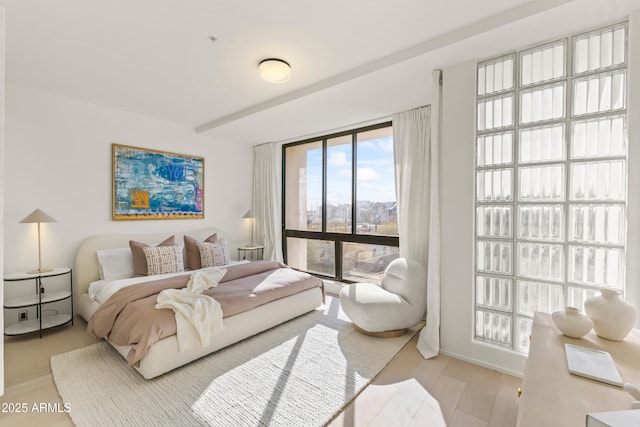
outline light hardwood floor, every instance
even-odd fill
[[[429,426],[429,420],[422,414],[429,413],[430,395],[437,400],[449,427],[513,427],[516,423],[518,404],[517,390],[521,385],[520,379],[441,355],[428,360],[423,359],[416,349],[417,335],[401,350],[384,370],[333,420],[329,423],[329,427],[365,426],[372,427],[391,426]],[[49,360],[51,356],[97,342],[85,332],[86,323],[80,318],[76,318],[75,325],[45,332],[41,340],[37,334],[19,337],[5,337],[5,394],[0,400],[3,408],[8,409],[4,404],[26,403],[29,410],[25,413],[0,413],[0,426],[24,427],[47,426],[73,426],[69,416],[63,412],[32,412],[33,404],[45,403],[62,405],[50,373]]]

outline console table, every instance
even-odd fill
[[[622,388],[570,374],[568,370],[564,345],[566,343],[607,351],[611,355],[623,381],[633,383],[640,388],[640,329],[635,329],[621,342],[610,341],[597,336],[593,330],[581,339],[575,339],[564,336],[556,327],[548,313],[535,313],[534,317],[529,354],[526,366],[518,417],[517,427],[555,427],[585,427],[586,413],[593,412],[623,410],[631,409],[630,404],[634,399]]]

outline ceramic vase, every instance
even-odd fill
[[[601,295],[590,298],[584,302],[586,315],[593,321],[593,328],[597,335],[603,338],[615,341],[622,341],[628,334],[634,326],[636,317],[636,309],[621,298],[622,292],[618,290],[606,289],[601,289]]]
[[[552,319],[560,331],[565,335],[572,338],[580,338],[587,334],[592,329],[593,325],[591,319],[579,312],[578,308],[572,307],[567,307],[563,310],[552,313]]]

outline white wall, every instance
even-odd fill
[[[4,5],[0,5],[0,257],[2,257],[4,252],[3,238],[4,234],[4,190],[5,186],[4,171],[4,163],[5,158],[4,153],[4,122],[5,62],[5,9]],[[0,396],[4,395],[4,362],[0,366]],[[0,343],[0,361],[4,361],[4,339]],[[0,285],[0,306],[3,306],[4,289],[3,285]],[[0,330],[4,330],[4,319],[0,316]],[[3,265],[0,263],[0,277],[3,277]]]
[[[42,250],[43,266],[73,266],[76,250],[83,240],[93,234],[185,231],[214,226],[227,231],[233,255],[237,244],[245,242],[249,237],[248,223],[240,218],[251,206],[252,164],[253,148],[248,146],[217,140],[197,134],[191,128],[101,106],[15,86],[8,86],[6,94],[6,160],[5,245],[4,268],[6,272],[23,271],[38,268],[36,224],[19,224],[20,219],[39,207],[59,222],[42,224]],[[122,144],[201,156],[205,158],[205,218],[201,220],[157,220],[111,221],[112,143]]]
[[[442,220],[441,269],[441,351],[445,354],[516,375],[522,375],[526,359],[522,354],[508,350],[502,350],[472,340],[473,287],[472,280],[473,267],[474,147],[475,81],[476,61],[469,61],[443,69],[443,94],[441,174],[442,190],[441,216]],[[629,170],[626,299],[632,303],[640,313],[640,213],[640,125],[640,72],[636,71],[640,68],[640,10],[631,14],[629,22],[629,101],[628,105],[629,123]]]
[[[627,266],[625,299],[634,305],[638,311],[636,319],[636,327],[640,329],[640,261],[640,212],[640,8],[630,14],[629,23],[628,48],[629,52],[628,73],[629,78],[628,119],[628,160],[629,164],[628,177],[627,235]]]
[[[511,351],[507,351],[472,341],[473,286],[472,282],[473,266],[474,153],[475,81],[476,61],[470,61],[443,69],[441,180],[441,326],[441,352],[448,355],[512,374],[522,375],[526,358],[521,354]]]

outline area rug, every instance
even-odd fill
[[[328,297],[323,307],[151,380],[146,380],[126,364],[123,358],[105,342],[51,357],[51,365],[54,381],[64,402],[70,405],[69,415],[77,426],[121,426],[125,425],[182,426],[206,425],[220,426],[322,426],[328,422],[380,372],[417,330],[395,338],[377,338],[364,335],[354,330],[348,318],[340,309],[339,299]]]

